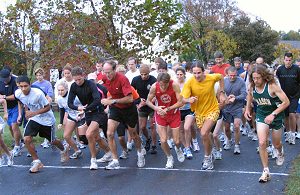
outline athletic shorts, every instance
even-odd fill
[[[29,136],[33,137],[37,136],[38,133],[40,135],[38,136],[45,138],[50,142],[52,142],[55,138],[55,125],[49,126],[45,126],[38,123],[32,120],[29,120],[26,125],[24,131],[24,138],[25,136]]]
[[[196,123],[198,128],[202,128],[203,124],[204,124],[205,120],[209,119],[215,122],[218,120],[220,112],[220,110],[216,110],[216,111],[208,113],[207,115],[197,115],[196,113],[195,117],[196,115]]]
[[[126,124],[122,123],[119,123],[118,128],[117,126],[117,131],[118,137],[125,136],[125,132],[127,128],[128,128]]]
[[[234,120],[235,118],[242,119],[243,112],[241,108],[240,110],[237,110],[232,112],[228,112],[223,110],[222,112],[223,116],[224,116],[223,121],[227,123],[231,123],[235,121]]]
[[[67,120],[75,122],[76,126],[79,128],[85,125],[86,123],[85,118],[83,118],[78,121],[72,118],[68,115]]]
[[[122,108],[122,109],[115,107],[111,106],[110,109],[109,115],[109,119],[111,119],[115,121],[117,121],[121,123],[127,124],[129,127],[134,128],[135,128],[138,122],[138,114],[137,109],[135,105],[133,105],[127,108]]]
[[[180,116],[181,118],[180,113],[178,109],[174,114],[168,114],[164,116],[162,116],[158,115],[155,111],[155,115],[154,115],[156,123],[161,126],[169,126],[171,128],[179,128],[180,126]]]
[[[85,113],[85,120],[88,127],[90,125],[92,121],[97,122],[99,124],[99,128],[101,128],[106,136],[107,128],[107,114],[103,112],[99,111],[92,111],[94,112],[89,112]]]
[[[138,113],[139,117],[148,118],[148,117],[152,118],[154,115],[154,111],[152,110],[148,110],[150,111],[139,111]]]
[[[192,109],[188,109],[186,110],[180,110],[181,120],[182,121],[184,121],[186,116],[191,115],[192,116],[196,116],[193,114],[195,113],[190,110]]]
[[[298,104],[299,99],[297,98],[289,98],[290,104],[285,110],[285,116],[289,116],[289,113],[295,113],[297,112]]]
[[[16,106],[13,108],[8,109],[8,117],[7,124],[10,126],[12,126],[13,123],[17,123],[18,115],[18,106]]]
[[[265,117],[257,115],[256,116],[256,122],[259,123],[263,123],[269,126],[269,129],[278,130],[282,128],[284,123],[284,118],[283,114],[282,116],[276,116],[276,117],[273,122],[269,125],[264,122]]]

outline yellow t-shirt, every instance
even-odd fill
[[[196,116],[197,115],[207,116],[209,113],[214,112],[219,110],[218,103],[214,89],[214,87],[215,83],[219,81],[223,75],[219,74],[207,74],[205,80],[200,82],[195,79],[195,77],[192,77],[185,83],[183,88],[181,94],[184,98],[188,98],[192,96],[196,96],[199,99],[192,104],[191,105],[191,110],[195,112]]]

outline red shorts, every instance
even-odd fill
[[[179,111],[178,109],[175,113],[169,114],[168,114],[164,116],[158,115],[155,111],[155,120],[158,125],[163,126],[169,126],[171,128],[179,128],[180,126],[181,120],[180,122],[181,116]]]

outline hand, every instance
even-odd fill
[[[84,112],[87,106],[87,105],[83,106],[79,106],[78,109],[79,112]]]
[[[245,119],[246,117],[246,120],[250,121],[252,117],[249,111],[248,112],[247,108],[244,114]]]
[[[25,117],[28,121],[28,119],[33,117],[37,114],[35,112],[28,110],[29,111],[25,111]]]
[[[57,129],[60,130],[62,129],[63,125],[62,124],[58,124]]]
[[[275,116],[271,114],[272,115],[268,115],[264,120],[265,123],[267,124],[271,124],[273,121],[275,117]]]
[[[101,99],[101,103],[105,106],[107,106],[112,105],[113,101],[113,99],[111,99],[103,98],[105,99]]]
[[[197,96],[193,96],[189,98],[189,103],[191,103],[191,104],[198,100],[198,97]]]
[[[3,118],[6,122],[8,119],[8,113],[6,112],[4,112]]]
[[[235,96],[233,95],[229,95],[228,98],[228,102],[231,104],[235,102]]]
[[[22,115],[19,115],[17,119],[17,123],[19,126],[22,122]]]
[[[146,105],[146,100],[142,98],[141,97],[141,102],[137,105],[137,109],[140,110],[140,108]]]
[[[167,114],[167,108],[164,106],[157,106],[156,108],[157,114],[163,116]]]

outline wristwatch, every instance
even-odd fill
[[[3,95],[3,99],[6,99],[6,95]]]
[[[272,114],[275,118],[277,115],[274,111]]]
[[[114,98],[112,101],[112,104],[116,104],[117,102],[116,98],[115,100]]]

